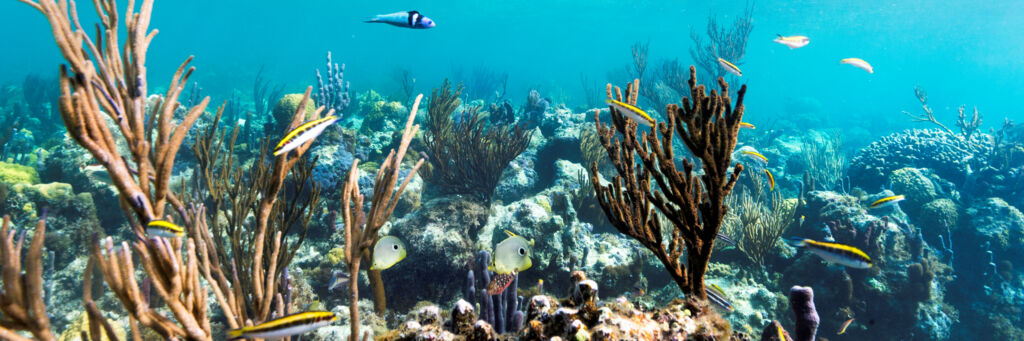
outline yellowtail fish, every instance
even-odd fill
[[[764,171],[766,175],[770,186],[770,190],[774,190],[775,184],[775,180],[772,174],[768,169],[764,169]]]
[[[279,156],[297,148],[303,144],[312,140],[319,136],[327,127],[339,120],[338,116],[328,116],[316,120],[312,120],[304,123],[287,133],[277,145],[274,150],[273,156]]]
[[[734,308],[724,292],[717,284],[711,284],[705,287],[705,292],[709,300],[715,304],[728,312],[734,311]]]
[[[745,122],[741,122],[740,125],[741,128],[755,129],[755,127],[753,124]]]
[[[505,231],[509,236],[495,247],[492,264],[487,269],[498,274],[507,274],[524,271],[532,266],[532,261],[531,259],[533,242],[528,240],[509,231]]]
[[[782,36],[781,34],[777,34],[777,38],[772,41],[788,46],[791,50],[792,49],[800,48],[809,44],[809,38],[805,36]]]
[[[755,151],[751,150],[741,150],[740,153],[748,159],[756,163],[762,167],[767,166],[768,160],[765,156]]]
[[[793,246],[806,248],[827,261],[853,268],[863,269],[870,268],[872,264],[870,257],[860,250],[851,246],[841,244],[815,241],[810,239],[798,238],[790,238],[790,241]]]
[[[277,339],[304,333],[329,325],[338,319],[335,313],[327,311],[315,311],[313,312],[306,312],[289,315],[253,326],[245,327],[228,331],[228,336],[229,340],[248,338]]]
[[[632,120],[640,124],[647,126],[653,126],[654,121],[645,111],[627,103],[608,98],[606,101],[608,105],[616,109],[619,113]]]
[[[866,71],[873,74],[873,67],[867,62],[862,59],[858,58],[847,58],[841,60],[840,64],[848,64],[857,67]]]
[[[778,337],[780,341],[787,341],[786,335],[785,331],[779,322],[776,321],[776,325],[777,329]]]
[[[742,72],[741,71],[737,66],[732,63],[721,58],[717,58],[719,64],[728,72],[737,76],[742,76]]]
[[[838,330],[837,335],[843,335],[854,320],[854,318],[850,318],[842,324],[841,328]]]
[[[383,270],[389,268],[406,257],[407,254],[405,245],[399,238],[392,236],[385,236],[380,238],[374,247],[372,255],[372,264],[369,270]]]
[[[184,237],[184,228],[168,221],[160,220],[154,220],[149,222],[146,227],[146,232],[148,236],[152,236],[168,238]]]
[[[504,291],[515,279],[517,272],[513,271],[512,273],[505,274],[495,273],[488,285],[485,292],[489,295],[498,295],[504,292]]]
[[[899,202],[905,200],[905,195],[894,195],[879,199],[872,203],[869,207],[872,209],[890,206],[894,205]]]

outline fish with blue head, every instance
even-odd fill
[[[431,19],[422,15],[417,11],[404,11],[387,14],[382,14],[365,21],[368,23],[384,23],[400,27],[418,29],[425,29],[432,28],[436,26],[435,22]]]

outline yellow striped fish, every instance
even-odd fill
[[[768,179],[768,180],[770,186],[770,190],[774,190],[775,184],[775,180],[772,174],[768,169],[764,169],[764,171]]]
[[[336,116],[330,116],[306,122],[287,133],[275,147],[273,155],[278,156],[286,153],[314,139],[324,131],[329,126],[340,119]]]
[[[169,238],[184,237],[184,228],[168,221],[160,220],[153,220],[147,224],[146,229],[147,236],[152,236]]]
[[[869,207],[872,209],[890,206],[894,205],[899,202],[905,200],[905,195],[894,195],[879,199],[872,203]]]
[[[867,62],[862,59],[858,58],[847,58],[841,60],[840,64],[848,64],[862,69],[868,72],[873,74],[873,67]]]
[[[838,330],[837,335],[843,335],[854,320],[854,318],[850,318],[842,324],[841,328]]]
[[[750,160],[758,164],[763,167],[767,165],[768,159],[763,155],[755,151],[751,150],[741,150],[740,153],[745,156]]]
[[[606,100],[608,105],[616,109],[619,113],[640,124],[648,126],[653,126],[654,120],[645,112],[635,106],[616,100],[610,98]]]
[[[853,268],[863,269],[870,268],[872,264],[870,257],[860,250],[851,246],[841,244],[815,241],[810,239],[798,238],[790,238],[790,241],[793,246],[806,248],[820,257],[830,262]]]
[[[329,325],[338,319],[335,313],[327,311],[315,311],[311,312],[305,312],[289,315],[253,326],[245,327],[228,331],[229,340],[248,338],[277,339],[304,333]]]
[[[772,41],[788,46],[791,50],[805,46],[809,43],[809,38],[805,36],[799,36],[801,35],[793,36],[782,36],[781,34],[777,34],[777,38]]]
[[[734,311],[734,308],[729,300],[727,296],[722,288],[715,284],[711,284],[705,287],[705,292],[708,299],[710,301],[728,312]]]
[[[755,129],[755,127],[753,124],[745,122],[741,122],[740,124],[741,128]]]
[[[721,58],[717,58],[718,61],[721,66],[728,72],[737,76],[742,76],[742,72],[741,71],[737,66],[732,63]]]

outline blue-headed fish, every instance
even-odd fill
[[[365,21],[368,23],[384,23],[400,27],[418,29],[425,29],[432,28],[436,26],[435,22],[431,19],[422,15],[418,11],[412,10],[414,11],[406,11],[377,15],[375,17]]]

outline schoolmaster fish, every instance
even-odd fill
[[[418,29],[426,29],[435,27],[435,22],[431,19],[422,15],[417,11],[404,11],[394,13],[378,15],[364,22],[370,23],[384,23],[400,27]]]

